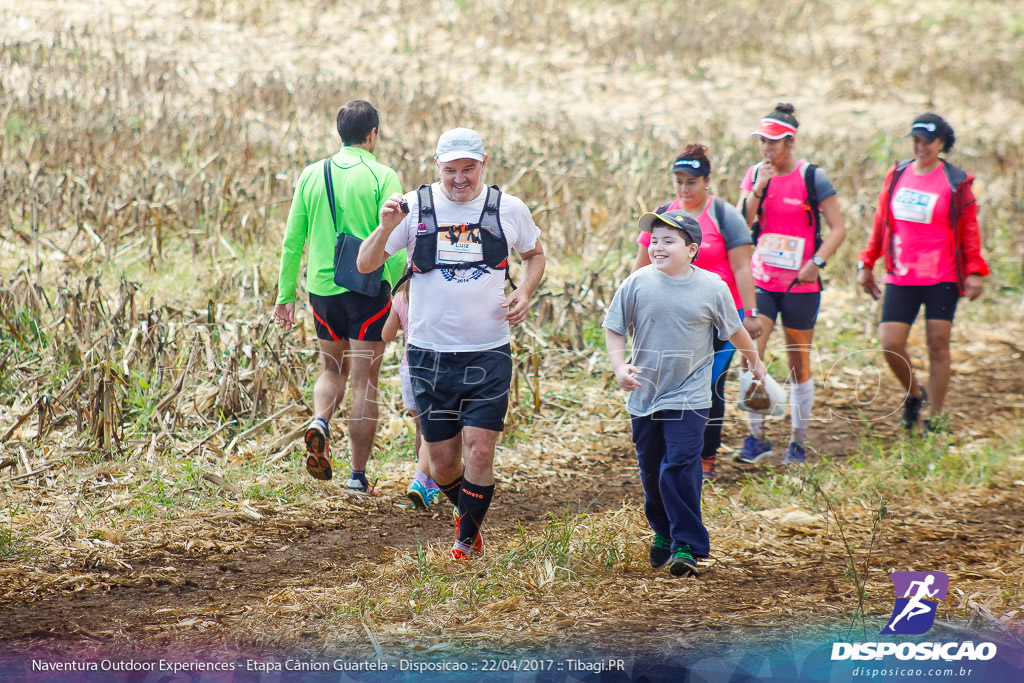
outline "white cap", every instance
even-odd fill
[[[472,159],[483,162],[485,158],[484,146],[481,137],[476,131],[465,128],[455,128],[442,133],[438,140],[435,157],[438,163],[443,163],[458,159]]]

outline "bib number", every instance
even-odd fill
[[[762,262],[766,265],[793,271],[799,270],[802,264],[805,247],[805,238],[774,234],[763,234],[758,241],[757,252]]]
[[[483,260],[483,248],[481,240],[481,228],[464,225],[456,225],[440,226],[437,232],[436,263],[441,264],[458,264],[479,262]]]
[[[893,216],[898,220],[930,225],[938,198],[937,194],[904,188],[895,193],[892,202]]]

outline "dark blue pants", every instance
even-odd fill
[[[645,514],[652,529],[657,534],[671,539],[673,550],[685,544],[690,546],[696,557],[708,557],[710,550],[709,535],[702,521],[701,506],[702,470],[700,456],[703,443],[703,436],[709,410],[669,410],[657,412],[650,416],[632,417],[632,434],[645,497]]]

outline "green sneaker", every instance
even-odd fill
[[[695,576],[698,574],[697,563],[693,556],[689,545],[683,545],[675,550],[672,555],[670,572],[675,576]]]
[[[656,534],[651,544],[649,553],[650,563],[653,568],[660,568],[666,566],[672,558],[671,547],[671,541],[667,538]]]

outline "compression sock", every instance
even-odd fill
[[[813,378],[801,383],[790,384],[790,402],[792,433],[791,441],[797,443],[803,443],[806,436],[813,406],[815,389]]]
[[[457,508],[459,507],[460,495],[459,496],[460,489],[463,483],[463,477],[459,476],[458,478],[449,484],[445,485],[438,485],[441,491],[452,503]]]
[[[459,536],[458,541],[471,546],[475,541],[480,526],[490,506],[495,489],[495,485],[485,486],[480,486],[463,479],[460,492],[458,506],[460,518],[459,525]]]

